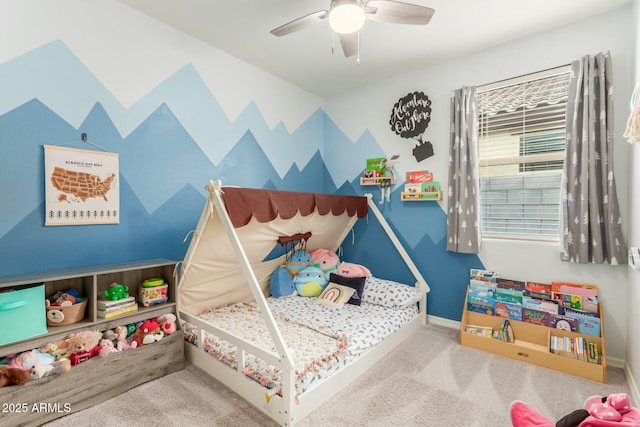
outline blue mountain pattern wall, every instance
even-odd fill
[[[234,185],[285,190],[348,194],[379,193],[377,187],[361,187],[358,180],[363,166],[353,160],[384,154],[375,138],[367,131],[352,142],[320,108],[291,134],[281,123],[270,130],[254,103],[250,103],[232,124],[193,68],[188,65],[161,84],[130,109],[124,109],[61,42],[55,42],[0,65],[0,85],[3,93],[14,93],[6,103],[24,99],[23,103],[0,114],[0,158],[9,159],[0,170],[0,276],[27,273],[159,257],[182,259],[189,245],[182,240],[196,225],[206,199],[205,183],[212,178]],[[78,148],[98,148],[120,154],[120,224],[44,227],[44,173],[43,144],[63,144]],[[477,257],[450,253],[445,248],[446,216],[436,203],[402,203],[396,187],[391,202],[382,206],[383,212],[430,285],[429,313],[458,320],[469,268],[483,266]],[[345,241],[343,259],[368,265],[376,275],[405,282],[413,280],[375,219],[359,222],[355,230],[355,244]],[[68,105],[85,108],[88,114],[74,126],[67,118],[78,115]],[[89,143],[78,140],[82,131],[89,135]],[[216,124],[213,128],[197,121]],[[72,81],[59,81],[61,75]]]

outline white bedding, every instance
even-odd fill
[[[281,333],[289,349],[293,351],[297,393],[301,394],[317,381],[333,373],[369,348],[377,344],[411,320],[419,313],[415,304],[402,308],[392,308],[364,302],[359,306],[348,304],[341,309],[314,304],[315,298],[293,296],[283,298],[268,298],[267,301]],[[234,335],[242,337],[263,349],[275,352],[275,348],[261,314],[254,303],[231,305],[202,313],[199,317],[209,323]],[[279,393],[281,386],[281,373],[272,366],[250,354],[245,361],[244,373],[275,393]],[[233,367],[237,365],[236,347],[228,342],[205,332],[205,349],[223,362]]]

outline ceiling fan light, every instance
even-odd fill
[[[340,34],[347,34],[355,32],[362,28],[365,21],[365,12],[362,3],[357,0],[334,0],[331,5],[329,16],[329,24],[333,31]]]

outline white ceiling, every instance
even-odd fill
[[[335,54],[331,53],[334,38],[327,22],[281,37],[271,35],[270,30],[309,13],[328,8],[331,0],[120,0],[121,2],[245,61],[284,79],[312,93],[325,97],[397,74],[426,67],[436,63],[599,14],[629,4],[632,0],[407,0],[405,1],[434,8],[436,12],[427,26],[389,24],[367,21],[361,32],[360,65],[354,57],[344,58],[339,41],[335,36]]]

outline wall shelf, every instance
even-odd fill
[[[376,185],[380,185],[380,182],[384,179],[389,180],[389,178],[391,183],[393,186],[396,182],[395,176],[390,176],[392,177],[370,177],[372,178],[362,177],[360,179],[360,185],[363,186]]]
[[[438,201],[442,200],[442,191],[438,191],[436,192],[415,193],[411,193],[401,192],[401,201]]]

